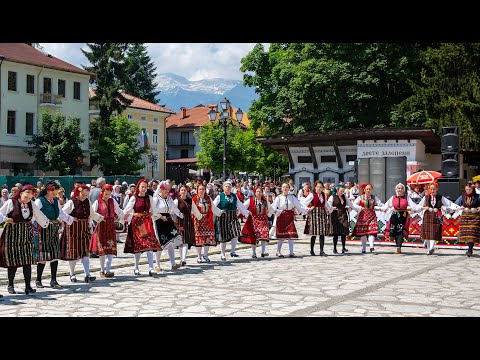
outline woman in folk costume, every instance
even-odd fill
[[[210,262],[208,255],[209,247],[217,244],[215,235],[214,216],[221,216],[221,210],[213,204],[213,200],[206,193],[206,185],[200,184],[197,188],[197,193],[192,200],[192,213],[195,217],[193,220],[195,240],[195,245],[198,257],[197,259],[197,263]],[[203,246],[204,250],[203,259],[201,253]]]
[[[310,208],[310,210],[304,230],[304,234],[308,234],[311,235],[310,246],[310,254],[315,257],[314,248],[316,237],[318,234],[320,243],[320,256],[327,256],[324,251],[325,235],[329,235],[330,231],[330,220],[326,215],[332,211],[332,206],[328,203],[328,199],[323,191],[324,191],[323,181],[317,181],[315,187],[315,192],[305,191],[310,189],[304,189],[304,194],[308,195],[305,197],[300,197],[300,201],[305,207]]]
[[[92,205],[93,216],[103,215],[103,220],[99,221],[96,226],[90,242],[89,252],[94,253],[98,253],[99,257],[101,270],[100,275],[101,277],[110,278],[114,276],[114,272],[110,272],[113,258],[113,255],[117,255],[116,229],[115,222],[115,215],[117,216],[120,222],[123,222],[125,217],[124,213],[116,201],[111,198],[111,194],[113,190],[112,185],[107,184],[102,187],[99,197]]]
[[[178,227],[181,235],[182,235],[182,243],[179,247],[180,257],[182,266],[186,266],[186,258],[188,251],[190,247],[195,245],[195,234],[192,216],[192,197],[189,196],[189,191],[187,185],[181,185],[179,188],[179,194],[178,198],[174,200],[175,206],[176,204],[180,211],[184,215],[183,219],[179,218],[177,220]]]
[[[156,253],[156,265],[155,270],[158,272],[162,271],[160,264],[162,251],[167,247],[171,265],[171,270],[175,270],[181,267],[181,263],[176,265],[175,258],[174,247],[176,243],[181,243],[181,235],[176,226],[172,218],[173,213],[180,218],[184,217],[173,200],[168,194],[169,190],[167,181],[162,181],[155,192],[153,199],[153,203],[155,208],[156,216],[154,216],[154,225],[156,233],[160,243],[160,249]]]
[[[458,198],[454,203],[460,206],[459,210],[462,210],[462,214],[460,220],[459,241],[468,243],[468,248],[466,255],[470,258],[473,254],[473,248],[475,243],[480,243],[480,196],[475,191],[472,185],[465,185],[465,193]]]
[[[382,207],[382,211],[390,212],[391,210],[392,213],[385,229],[385,235],[395,239],[397,249],[395,254],[401,254],[401,249],[404,239],[408,238],[410,222],[409,210],[413,210],[417,204],[410,199],[406,192],[405,186],[401,183],[398,183],[395,188],[396,195],[392,196]]]
[[[244,203],[246,198],[248,198],[248,196],[245,196],[242,190],[240,182],[236,182],[235,187],[235,193],[237,197],[240,202]],[[243,214],[238,214],[238,218],[239,218],[242,223],[244,218]]]
[[[362,254],[366,254],[366,248],[367,236],[370,246],[370,252],[374,252],[374,244],[375,238],[378,233],[378,224],[375,210],[380,210],[383,204],[377,196],[371,194],[373,187],[371,184],[361,184],[361,195],[357,197],[353,203],[353,207],[358,213],[358,217],[352,235],[361,236],[362,248]]]
[[[120,192],[121,186],[122,185],[113,185],[113,190],[111,195],[112,199],[116,201],[119,205],[121,209],[123,209],[124,195]],[[116,232],[116,237],[117,243],[123,243],[122,239],[121,241],[120,238],[120,232]],[[126,229],[122,232],[127,232],[127,229]]]
[[[257,258],[256,251],[257,244],[261,241],[262,250],[261,253],[261,258],[269,255],[266,251],[266,243],[269,242],[269,229],[268,216],[274,213],[273,208],[264,195],[261,187],[257,187],[255,191],[255,196],[250,197],[244,202],[244,206],[250,211],[252,215],[248,217],[242,229],[242,236],[239,240],[243,243],[251,244],[252,252],[252,258]]]
[[[72,193],[71,199],[64,204],[62,210],[74,218],[75,220],[71,225],[67,225],[61,237],[61,259],[69,262],[70,272],[70,281],[77,282],[75,275],[75,266],[78,259],[82,260],[85,276],[84,280],[87,283],[94,281],[97,277],[91,276],[89,268],[89,248],[91,236],[89,224],[91,218],[97,222],[103,220],[103,216],[95,214],[91,209],[91,205],[88,198],[89,192],[89,188],[84,184],[78,184],[75,188]]]
[[[454,211],[460,207],[441,195],[437,194],[437,191],[439,186],[437,182],[433,182],[428,185],[428,194],[415,206],[414,211],[424,211],[421,235],[421,239],[425,240],[425,243],[428,250],[427,255],[432,255],[434,252],[435,243],[442,240],[442,212],[447,210]]]
[[[49,220],[39,208],[35,204],[32,200],[36,192],[36,188],[29,184],[23,186],[15,196],[7,200],[0,209],[0,222],[7,222],[0,238],[0,266],[8,269],[8,292],[15,295],[14,284],[14,279],[18,267],[22,267],[25,281],[25,293],[28,294],[37,292],[31,286],[31,265],[36,265],[32,219],[36,221],[43,229],[49,226]]]
[[[333,253],[336,254],[338,253],[337,249],[338,237],[341,236],[342,250],[342,254],[348,252],[346,248],[346,236],[350,233],[349,227],[349,223],[348,208],[352,208],[352,203],[349,198],[345,194],[346,189],[344,185],[340,184],[338,187],[338,192],[332,195],[328,198],[328,202],[332,207],[332,212],[330,216],[331,221],[331,225],[333,237],[333,242],[334,248]]]
[[[224,191],[217,196],[213,202],[221,211],[221,215],[219,219],[219,240],[221,247],[221,260],[226,260],[225,254],[227,242],[231,242],[231,249],[230,253],[231,257],[238,257],[235,251],[238,239],[241,235],[241,229],[237,214],[237,209],[245,216],[251,215],[250,211],[238,199],[235,193],[232,193],[232,183],[228,180],[223,183]]]
[[[156,215],[156,209],[153,205],[153,197],[147,194],[148,184],[147,179],[140,179],[137,184],[135,194],[131,197],[123,211],[126,217],[131,217],[132,219],[128,229],[126,240],[124,248],[124,253],[133,253],[135,258],[134,275],[141,275],[139,268],[140,257],[143,252],[147,252],[147,258],[149,266],[149,276],[153,276],[155,273],[153,262],[153,251],[160,251],[160,244],[156,236],[152,219],[152,216]]]
[[[296,196],[292,194],[289,194],[289,184],[285,183],[282,186],[282,193],[277,197],[272,205],[272,207],[276,214],[272,228],[270,230],[270,237],[278,240],[276,256],[279,257],[284,257],[281,253],[282,244],[285,239],[288,239],[289,243],[290,257],[293,258],[297,256],[293,253],[294,245],[293,239],[298,239],[298,234],[294,223],[295,217],[294,209],[296,209],[303,215],[308,213],[309,209],[300,203]]]
[[[60,185],[54,181],[47,181],[40,192],[35,202],[37,206],[46,216],[50,221],[48,228],[39,228],[38,241],[36,250],[38,257],[36,287],[40,289],[44,287],[41,281],[46,262],[50,260],[51,276],[50,287],[57,289],[64,288],[56,282],[56,278],[58,267],[58,261],[61,257],[61,246],[59,236],[59,231],[61,224],[61,220],[65,221],[67,225],[71,225],[75,219],[63,211],[60,205],[57,195]]]
[[[274,201],[276,197],[276,193],[273,191],[272,190],[272,185],[273,187],[275,186],[274,183],[269,184],[271,183],[266,182],[264,185],[264,195],[266,199],[269,203],[270,205],[273,204]],[[268,217],[269,225],[271,226],[273,223],[274,216],[272,213],[272,215]]]

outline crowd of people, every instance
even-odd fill
[[[172,271],[185,266],[188,252],[193,246],[196,250],[198,263],[209,262],[209,248],[219,245],[222,262],[227,260],[226,247],[230,242],[230,258],[238,257],[236,247],[238,242],[251,245],[252,258],[257,258],[257,246],[261,245],[261,258],[269,256],[266,246],[271,239],[277,240],[276,256],[283,258],[282,248],[284,241],[288,240],[288,257],[295,258],[294,240],[299,238],[295,222],[296,215],[302,215],[306,221],[304,235],[310,236],[310,255],[315,256],[315,243],[318,236],[321,256],[325,256],[325,236],[333,235],[333,253],[338,254],[337,243],[340,236],[342,246],[341,254],[347,253],[346,240],[348,235],[361,237],[361,252],[365,255],[368,240],[370,253],[375,250],[374,243],[378,233],[377,210],[391,214],[384,234],[396,242],[396,254],[401,254],[403,241],[408,236],[410,212],[423,212],[422,237],[430,255],[434,253],[435,243],[442,240],[442,219],[446,212],[461,211],[459,240],[468,244],[467,256],[472,256],[474,244],[480,242],[480,182],[465,185],[465,191],[454,203],[438,193],[439,183],[431,182],[425,190],[412,185],[408,191],[403,183],[397,184],[394,195],[384,203],[375,195],[372,184],[342,183],[332,184],[316,181],[312,190],[310,183],[304,183],[299,190],[292,180],[283,184],[235,179],[221,182],[213,178],[208,182],[199,178],[176,186],[168,179],[163,181],[142,179],[136,184],[119,183],[109,184],[101,177],[90,184],[75,183],[68,200],[59,181],[38,182],[36,187],[30,184],[17,184],[9,190],[4,184],[1,192],[0,219],[3,229],[0,239],[0,267],[8,268],[8,293],[15,294],[14,281],[17,269],[22,266],[25,283],[25,294],[37,292],[31,285],[31,265],[37,265],[36,288],[43,288],[42,276],[46,263],[50,264],[51,278],[49,286],[58,290],[64,287],[57,282],[58,260],[68,261],[71,282],[77,282],[74,265],[81,260],[85,274],[84,281],[89,284],[97,279],[90,272],[90,257],[99,257],[101,278],[114,278],[114,273],[111,269],[122,231],[126,233],[124,252],[134,254],[134,275],[141,276],[140,261],[142,253],[146,253],[149,277],[164,271],[160,265],[162,251],[167,250]],[[359,214],[351,234],[349,212],[353,209]],[[180,262],[175,261],[175,248],[179,251]]]

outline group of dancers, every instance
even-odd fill
[[[386,228],[386,235],[395,240],[397,248],[395,253],[400,255],[403,242],[408,235],[410,212],[424,212],[421,237],[427,245],[429,255],[433,254],[435,242],[442,239],[442,214],[446,211],[462,211],[459,240],[468,243],[467,255],[472,256],[474,243],[480,242],[480,199],[471,186],[467,185],[464,193],[454,203],[437,193],[438,183],[428,184],[429,193],[416,205],[407,195],[403,183],[395,187],[396,194],[383,204],[372,192],[372,184],[362,184],[361,193],[355,200],[346,197],[344,185],[338,185],[338,191],[326,198],[322,181],[317,181],[313,192],[306,186],[299,199],[290,192],[289,184],[283,184],[279,196],[270,191],[268,183],[255,188],[254,193],[244,199],[228,180],[223,183],[223,191],[213,198],[207,195],[205,184],[199,184],[192,197],[188,187],[182,184],[175,199],[169,196],[169,183],[163,180],[152,195],[148,195],[148,181],[141,178],[123,210],[112,197],[113,186],[104,184],[98,199],[91,204],[88,198],[90,189],[84,184],[76,185],[69,200],[62,207],[57,196],[61,184],[50,180],[39,190],[27,183],[0,208],[0,221],[5,224],[0,240],[0,266],[8,269],[8,293],[15,294],[14,279],[18,267],[23,267],[26,295],[37,292],[31,285],[31,266],[37,264],[36,288],[43,288],[42,276],[46,263],[50,263],[51,274],[50,287],[57,289],[63,288],[57,281],[58,260],[68,261],[71,281],[76,283],[75,264],[81,259],[85,274],[84,281],[89,284],[97,278],[90,274],[89,255],[96,254],[100,261],[100,278],[113,278],[115,273],[111,271],[113,258],[117,253],[116,223],[128,223],[124,252],[134,254],[134,275],[141,276],[139,265],[142,252],[147,254],[149,277],[161,272],[160,259],[163,250],[167,250],[172,271],[185,266],[188,249],[195,247],[197,254],[197,263],[210,262],[208,254],[211,246],[220,245],[220,259],[226,261],[226,244],[230,242],[230,257],[237,257],[236,248],[238,241],[251,245],[252,258],[257,258],[256,247],[261,244],[261,257],[269,256],[265,248],[270,239],[277,239],[276,257],[284,257],[282,251],[283,241],[288,240],[290,258],[294,258],[294,240],[299,238],[295,223],[295,214],[307,215],[304,233],[311,236],[311,255],[315,255],[314,246],[317,235],[320,242],[320,256],[327,256],[324,250],[325,235],[333,235],[333,252],[337,254],[337,241],[341,237],[342,253],[346,253],[346,238],[350,232],[348,209],[356,209],[358,216],[352,235],[361,237],[361,252],[366,253],[367,239],[370,245],[370,252],[374,252],[374,242],[379,230],[375,211],[391,212],[391,216]],[[175,247],[180,250],[180,263],[175,262]],[[242,227],[239,220],[239,214],[246,219]],[[63,221],[65,225],[63,232],[59,231]],[[92,234],[91,223],[95,224]]]

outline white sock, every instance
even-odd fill
[[[196,251],[197,253],[198,259],[201,259],[202,255],[202,248],[200,247],[196,247]]]
[[[429,249],[432,250],[435,248],[435,242],[437,241],[433,240],[430,240],[430,244]]]
[[[171,264],[173,267],[176,263],[175,262],[175,255],[173,242],[170,242],[168,246],[168,252],[170,259]]]
[[[109,254],[107,255],[106,256],[106,272],[110,272],[111,267],[113,258],[113,254]]]
[[[288,241],[290,253],[290,255],[294,254],[294,250],[293,252],[294,246],[294,240],[290,239]]]
[[[281,250],[284,240],[285,239],[279,239],[277,245],[277,254],[281,254]]]
[[[374,248],[374,244],[375,236],[373,235],[369,235],[368,238],[370,246],[370,248]]]
[[[181,261],[186,261],[186,257],[188,252],[188,244],[183,244],[181,253]]]
[[[367,238],[366,236],[362,236],[361,239],[362,251],[365,251],[366,250],[366,246]]]
[[[221,255],[224,256],[225,256],[226,246],[227,245],[226,242],[222,242],[220,243],[221,247],[220,245],[221,249]]]
[[[75,271],[76,260],[72,260],[68,261],[69,263],[70,272],[70,276],[73,276]]]
[[[236,246],[238,241],[238,237],[236,237],[231,240],[231,253],[236,253],[235,250],[236,250]]]
[[[263,240],[264,241],[261,241],[262,254],[266,253],[266,244],[267,242]]]
[[[207,245],[208,246],[204,246],[204,257],[208,258],[209,246]]]
[[[90,275],[89,266],[89,258],[90,257],[86,256],[82,258],[82,264],[84,269],[85,275],[85,276],[89,276]]]
[[[101,272],[105,272],[105,261],[106,255],[102,255],[100,256],[99,256],[101,271]]]
[[[160,266],[161,260],[161,258],[162,250],[157,250],[156,254],[155,252],[156,256],[156,265],[159,266]]]
[[[151,271],[154,267],[153,262],[153,251],[147,251],[147,258],[149,266],[149,268]]]
[[[120,239],[120,233],[117,233],[116,236],[116,241],[118,242]]]
[[[135,267],[133,268],[137,270],[139,269],[139,265],[141,254],[139,251],[138,253],[134,253]]]
[[[256,255],[256,245],[251,244],[253,245],[251,245],[252,251],[252,255]]]

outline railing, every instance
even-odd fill
[[[40,94],[40,103],[43,104],[51,104],[58,105],[62,104],[62,101],[60,96],[49,93],[42,93],[44,94]]]
[[[184,141],[186,140],[174,139],[168,139],[167,141],[167,145],[172,146],[195,146],[194,141],[192,140]]]

